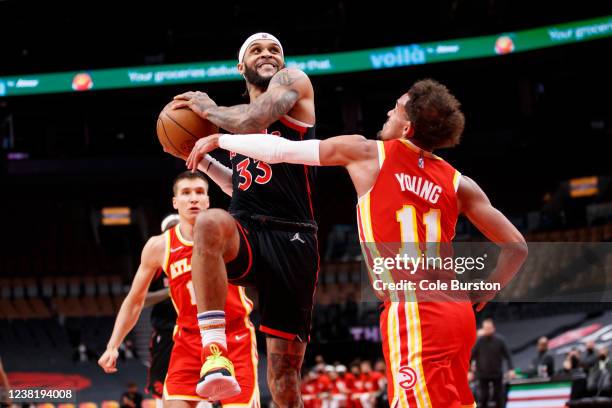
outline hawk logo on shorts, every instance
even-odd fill
[[[416,383],[416,378],[417,376],[415,371],[411,368],[407,366],[401,366],[398,371],[398,385],[402,388],[406,390],[412,389]]]

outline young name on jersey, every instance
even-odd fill
[[[433,204],[437,204],[443,189],[438,185],[419,176],[406,174],[407,173],[395,173],[395,177],[400,187],[402,192],[409,191]]]

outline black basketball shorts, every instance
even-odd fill
[[[258,292],[261,321],[259,330],[271,336],[293,341],[309,342],[313,301],[319,267],[318,245],[315,224],[288,222],[261,216],[235,216],[240,235],[240,246],[238,257],[226,264],[229,283],[242,286],[255,286]]]

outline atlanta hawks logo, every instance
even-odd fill
[[[417,376],[415,371],[411,368],[407,366],[401,366],[398,371],[398,385],[402,388],[406,390],[412,389],[416,383],[416,378]]]

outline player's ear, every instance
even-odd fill
[[[404,126],[402,129],[402,137],[405,138],[409,138],[413,136],[414,134],[414,129],[411,122],[410,121],[406,121]]]
[[[177,204],[176,201],[177,201],[175,196],[174,198],[173,196],[172,200],[173,208],[178,210]]]
[[[238,63],[237,66],[238,71],[243,77],[244,75],[244,71],[245,71],[244,67],[244,63],[240,62],[242,63]]]

